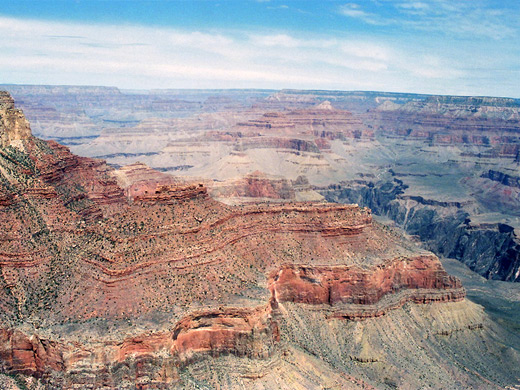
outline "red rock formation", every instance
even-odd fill
[[[373,224],[370,210],[356,206],[316,203],[265,204],[230,207],[209,198],[205,186],[162,181],[160,177],[136,166],[124,173],[113,171],[101,161],[75,156],[59,144],[30,138],[17,144],[20,148],[0,148],[0,193],[4,194],[0,214],[0,310],[0,321],[16,325],[0,331],[0,359],[3,371],[41,377],[50,388],[69,388],[88,385],[116,388],[123,379],[138,387],[161,387],[179,380],[181,369],[194,360],[225,354],[264,360],[274,354],[280,336],[277,321],[276,303],[288,301],[339,308],[332,315],[354,318],[346,305],[358,305],[359,318],[376,308],[383,311],[403,300],[418,302],[462,299],[459,282],[448,276],[434,257],[417,255],[403,245],[400,238]],[[88,332],[96,318],[113,325],[133,319],[149,324],[156,314],[178,321],[168,329],[164,323],[160,332],[143,330],[142,335],[106,337],[91,344],[70,340],[67,326],[77,323]],[[18,328],[26,318],[40,320],[59,337],[55,340],[20,332]]]
[[[0,360],[6,367],[8,372],[37,376],[41,376],[46,370],[55,370],[60,371],[64,369],[62,355],[61,357],[60,345],[57,343],[39,339],[36,335],[29,337],[20,331],[7,329],[0,329]]]
[[[290,200],[295,198],[294,190],[288,180],[276,177],[271,177],[260,172],[256,171],[243,178],[221,182],[213,182],[210,189],[210,193],[213,197],[220,198],[230,198],[237,197],[258,198],[283,199]]]
[[[246,356],[250,358],[267,358],[273,351],[276,343],[279,339],[279,332],[277,324],[270,316],[271,311],[269,306],[255,309],[227,309],[216,312],[206,312],[194,313],[177,323],[173,331],[173,351],[178,354],[182,360],[188,359],[195,353],[208,353],[214,356],[230,353],[239,356]]]
[[[173,347],[172,332],[160,332],[152,334],[145,334],[127,338],[119,345],[117,347],[117,362],[123,362],[128,359],[140,356],[149,356],[162,350],[171,351]]]
[[[126,338],[120,343],[106,343],[92,347],[77,343],[67,344],[41,339],[37,335],[29,336],[19,331],[10,329],[0,329],[0,360],[6,372],[13,374],[21,374],[39,377],[51,371],[58,371],[66,373],[68,383],[63,385],[70,386],[80,380],[75,372],[78,367],[98,359],[103,355],[113,358],[105,363],[113,370],[129,364],[136,372],[136,377],[152,374],[146,366],[146,361],[152,361],[160,366],[162,374],[155,378],[156,383],[165,384],[179,379],[178,368],[206,355],[215,356],[228,354],[255,359],[265,359],[271,356],[279,339],[279,332],[277,324],[271,317],[270,305],[253,309],[233,308],[193,313],[179,321],[171,331],[142,334]],[[157,360],[156,355],[164,356],[164,360]]]
[[[52,199],[57,197],[57,193],[55,189],[53,187],[47,186],[43,186],[41,187],[37,187],[27,188],[26,193],[26,194],[30,196],[37,197],[45,199]]]
[[[329,139],[362,138],[374,138],[374,133],[363,125],[359,119],[353,116],[350,112],[333,108],[329,102],[324,102],[312,108],[280,112],[270,112],[266,113],[260,118],[244,122],[238,122],[236,128],[244,137],[252,132],[266,135],[287,136],[291,135],[308,136],[312,136]]]
[[[169,185],[157,185],[154,190],[150,190],[141,187],[139,192],[135,191],[133,197],[135,202],[162,203],[169,203],[182,200],[187,200],[202,196],[203,197],[207,197],[207,188],[201,183],[194,185],[189,185],[181,186],[177,185],[173,186]]]
[[[106,354],[115,358],[108,364],[131,364],[138,373],[142,363],[148,360],[156,360],[155,356],[168,356],[179,368],[205,355],[216,357],[225,353],[255,359],[266,359],[272,355],[280,338],[278,324],[271,314],[283,315],[276,310],[278,303],[287,301],[315,305],[327,305],[334,308],[330,316],[355,320],[377,317],[410,301],[418,303],[457,301],[463,299],[465,294],[458,280],[448,275],[434,256],[420,256],[412,258],[398,258],[390,260],[371,269],[363,269],[358,266],[318,266],[284,265],[270,276],[269,285],[272,295],[271,304],[253,309],[245,308],[230,308],[192,313],[182,319],[168,332],[160,332],[129,337],[119,344],[108,343],[93,349],[77,344],[73,346],[40,339],[36,336],[29,337],[20,332],[7,329],[0,330],[0,358],[7,372],[38,376],[49,370],[73,372],[74,368],[91,360],[93,355]],[[157,383],[169,383],[178,379],[178,368],[170,368],[169,372],[155,379]],[[168,360],[156,363],[164,372]],[[149,375],[150,371],[144,367],[139,376]],[[68,374],[71,381],[78,383],[73,374]]]
[[[86,158],[77,156],[70,153],[69,149],[53,141],[48,141],[49,153],[41,154],[34,161],[36,167],[40,173],[39,178],[45,183],[49,185],[65,185],[69,184],[78,186],[82,186],[87,197],[92,200],[98,205],[103,205],[122,202],[124,198],[124,193],[113,178],[108,175],[109,170],[103,161]],[[29,144],[29,148],[34,149],[34,145]]]
[[[372,268],[364,269],[357,266],[311,266],[285,265],[279,270],[270,274],[269,287],[276,301],[281,302],[285,301],[310,304],[325,304],[333,306],[339,304],[368,305],[376,305],[386,296],[406,291],[405,295],[399,298],[398,303],[390,302],[387,308],[383,305],[374,310],[369,310],[367,317],[381,315],[388,309],[399,307],[407,301],[422,303],[434,301],[455,301],[463,299],[465,294],[459,280],[450,276],[445,272],[437,258],[433,256],[420,256],[411,258],[395,258]],[[362,307],[355,307],[362,313],[350,314],[352,318],[364,317]],[[347,317],[347,313],[341,315]]]

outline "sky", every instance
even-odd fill
[[[130,89],[185,88],[229,88],[362,90],[462,95],[478,95],[520,97],[520,0],[238,0],[161,0],[149,1],[127,0],[0,0],[0,84],[102,85]]]

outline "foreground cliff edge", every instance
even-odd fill
[[[435,255],[420,250],[396,233],[372,221],[370,210],[356,206],[318,203],[265,204],[229,207],[208,197],[205,185],[184,183],[143,167],[113,170],[102,161],[75,156],[56,142],[39,140],[31,135],[29,124],[7,93],[0,92],[0,300],[1,316],[0,343],[1,385],[6,388],[104,388],[108,389],[227,388],[421,388],[501,388],[518,384],[520,358],[508,335],[488,318],[481,308],[466,299],[459,280],[447,274]]]

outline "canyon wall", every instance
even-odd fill
[[[354,202],[372,209],[376,214],[388,217],[410,234],[418,237],[431,250],[440,256],[456,258],[486,278],[513,281],[519,281],[520,257],[520,247],[515,228],[503,223],[481,223],[471,221],[471,214],[458,202],[445,202],[433,201],[419,197],[408,197],[403,195],[405,188],[402,182],[396,180],[392,181],[374,183],[370,182],[345,183],[341,185],[334,185],[320,192],[330,201],[350,203]]]
[[[374,388],[416,387],[426,383],[438,388],[472,387],[503,387],[515,383],[520,368],[516,340],[467,299],[459,280],[447,274],[438,259],[386,226],[373,221],[370,209],[353,204],[283,201],[227,205],[212,199],[204,180],[192,182],[156,172],[142,164],[116,169],[97,159],[77,156],[55,141],[43,141],[30,135],[18,138],[16,145],[0,146],[0,382],[32,389],[104,388],[108,389],[257,388]],[[303,120],[300,130],[315,139],[313,114],[331,111],[327,103],[306,113],[290,114]],[[282,144],[285,153],[308,159],[307,143]],[[457,207],[457,203],[437,203],[420,198],[406,198],[411,202],[423,202],[429,207]],[[318,122],[317,127],[332,148],[345,141],[327,133]],[[244,191],[252,192],[267,180],[251,180]],[[300,176],[290,183],[304,188],[310,182]],[[373,142],[352,133],[352,142]],[[7,126],[8,140],[18,129]],[[346,112],[338,112],[339,117],[352,120]],[[402,189],[389,188],[387,192],[398,194]]]

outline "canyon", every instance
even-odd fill
[[[111,166],[120,167],[140,163],[169,174],[205,184],[212,197],[229,204],[281,199],[306,200],[328,200],[358,204],[369,207],[378,215],[391,219],[400,227],[424,241],[425,247],[439,255],[457,258],[486,278],[513,281],[518,280],[520,265],[518,234],[519,227],[520,101],[512,98],[440,96],[381,92],[225,90],[179,90],[124,92],[113,88],[6,86],[17,97],[32,121],[39,123],[38,135],[66,143],[76,154],[105,159]],[[58,135],[50,123],[56,118],[47,114],[52,111],[73,115],[74,131],[64,126]],[[85,137],[90,127],[77,120],[80,116],[89,118],[97,132]],[[386,187],[399,187],[391,194],[386,194]]]
[[[67,106],[72,118],[85,117],[85,126],[61,127],[58,140],[69,142],[69,147],[32,136],[29,123],[8,93],[0,93],[0,222],[2,234],[0,245],[0,384],[6,388],[194,389],[199,388],[382,388],[502,388],[519,384],[520,337],[469,298],[459,279],[447,273],[438,258],[423,247],[459,259],[490,279],[517,280],[519,263],[515,218],[506,208],[516,197],[501,197],[492,214],[482,199],[492,199],[496,189],[473,196],[469,190],[481,180],[511,189],[517,188],[514,170],[517,102],[488,101],[490,117],[500,120],[501,137],[490,136],[493,126],[482,129],[490,141],[472,137],[469,145],[445,151],[444,138],[402,133],[393,125],[387,130],[378,120],[414,104],[439,105],[420,95],[268,91],[178,91],[125,96],[115,89],[16,86],[13,94],[38,123],[38,135],[44,136],[53,117],[46,105],[53,105],[59,119]],[[476,168],[480,147],[498,154],[486,159],[506,161],[498,167]],[[424,242],[420,246],[401,231],[379,221],[370,210],[395,221]],[[461,137],[483,121],[478,107],[460,127]],[[437,109],[424,127],[445,128],[444,111]],[[424,156],[443,153],[443,159],[424,171]],[[437,174],[456,188],[426,182]],[[155,110],[132,111],[135,103],[161,108]],[[99,128],[93,118],[110,122],[111,128]],[[124,112],[136,115],[114,123]],[[451,243],[442,240],[460,230]],[[77,96],[78,105],[71,105],[70,94]],[[442,104],[462,105],[455,99]],[[413,142],[413,149],[397,154]]]

